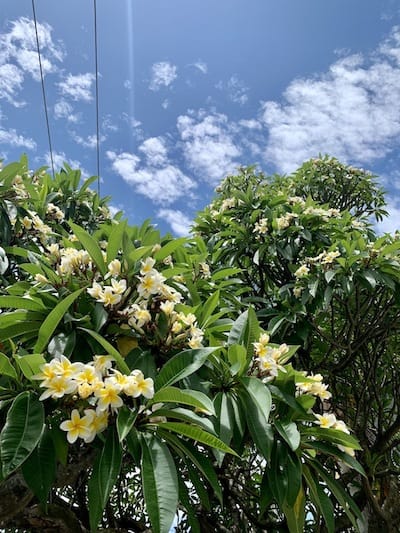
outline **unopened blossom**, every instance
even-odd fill
[[[160,304],[160,309],[168,316],[172,315],[173,314],[175,305],[173,301],[165,301]]]
[[[114,360],[112,356],[106,355],[95,355],[93,359],[93,364],[96,371],[97,372],[101,375],[102,375],[106,374],[108,370],[112,368],[112,364]]]
[[[50,283],[49,282],[49,281],[43,274],[37,273],[34,278],[37,283],[46,284]]]
[[[199,264],[200,272],[203,278],[210,278],[211,276],[210,268],[208,264],[204,262],[200,262]]]
[[[91,288],[87,288],[87,290],[88,294],[97,300],[101,301],[100,300],[100,299],[103,295],[103,288],[98,282],[94,281]]]

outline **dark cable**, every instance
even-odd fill
[[[94,14],[94,29],[95,51],[95,89],[96,95],[95,99],[96,103],[96,147],[97,177],[98,175],[97,184],[98,194],[100,197],[100,150],[99,127],[99,111],[98,72],[98,55],[97,22],[97,13],[96,0],[93,0]]]
[[[44,107],[46,124],[48,137],[48,141],[50,154],[51,163],[53,178],[55,177],[53,154],[50,131],[48,114],[46,96],[44,81],[40,50],[39,40],[38,35],[36,13],[35,8],[35,4],[34,0],[32,0],[32,6],[34,22],[35,31],[37,48],[41,81],[43,101]]]

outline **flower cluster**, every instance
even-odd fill
[[[253,343],[255,356],[258,363],[260,375],[263,377],[263,381],[266,382],[273,380],[278,374],[279,370],[286,372],[286,369],[284,368],[282,358],[288,353],[289,347],[285,344],[278,345],[269,345],[270,338],[267,333],[262,333],[260,336],[258,341]]]
[[[310,394],[316,396],[322,400],[326,400],[330,399],[332,395],[328,390],[328,385],[323,383],[323,376],[320,374],[312,375],[308,375],[305,371],[303,374],[306,379],[303,381],[297,379],[296,386],[297,390],[299,394]]]
[[[85,401],[84,417],[80,417],[78,408],[72,411],[71,419],[63,422],[60,427],[67,432],[67,438],[70,443],[75,442],[79,436],[86,442],[91,442],[95,436],[107,427],[109,414],[114,413],[123,405],[123,397],[137,398],[141,395],[146,398],[152,398],[154,394],[153,379],[145,377],[140,370],[134,370],[128,375],[123,374],[111,366],[114,359],[110,356],[95,356],[92,362],[86,364],[79,362],[72,363],[66,356],[60,356],[41,366],[41,372],[33,378],[41,381],[40,386],[45,389],[39,399],[43,401],[49,398],[54,399],[60,399],[65,396],[72,397],[72,401]]]
[[[257,222],[256,222],[254,226],[253,233],[257,233],[261,235],[265,235],[267,233],[268,229],[268,219],[266,218],[262,218]]]
[[[290,213],[287,213],[281,217],[276,218],[276,224],[277,228],[279,231],[285,229],[290,226],[291,222],[295,219],[299,217],[300,216],[296,213],[288,212]]]
[[[332,429],[340,431],[350,435],[350,431],[345,422],[337,419],[335,414],[331,413],[327,413],[319,414],[313,413],[316,418],[315,423],[322,428],[327,429]],[[338,444],[337,447],[342,451],[346,453],[351,456],[355,456],[355,452],[353,448],[345,446]]]

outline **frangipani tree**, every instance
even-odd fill
[[[79,172],[67,168],[53,179],[43,169],[30,173],[26,158],[3,168],[0,174],[0,396],[0,455],[1,459],[0,526],[17,531],[92,531],[103,530],[168,532],[175,517],[181,518],[181,531],[257,531],[285,527],[292,532],[302,531],[309,514],[320,516],[328,531],[335,531],[333,507],[339,506],[355,528],[362,515],[339,480],[344,467],[364,472],[353,456],[359,445],[339,415],[320,408],[332,396],[322,376],[295,369],[290,362],[298,347],[271,343],[268,331],[262,329],[252,305],[238,313],[236,308],[242,285],[238,269],[226,262],[210,268],[208,248],[199,236],[187,239],[161,238],[149,223],[134,228],[119,216],[111,219],[106,202],[88,188],[93,178],[81,184]]]
[[[222,183],[212,204],[197,216],[195,231],[207,242],[212,258],[211,269],[225,263],[240,268],[244,284],[241,289],[238,310],[252,304],[263,327],[269,331],[275,342],[285,341],[298,345],[297,362],[309,372],[323,374],[329,382],[333,396],[324,400],[323,409],[341,417],[353,428],[363,447],[358,456],[368,475],[355,483],[353,472],[344,477],[366,517],[370,531],[396,531],[399,523],[398,504],[400,493],[399,473],[400,386],[398,337],[399,333],[400,245],[398,234],[379,236],[372,225],[374,218],[379,221],[385,214],[384,196],[375,178],[367,172],[343,164],[333,158],[325,157],[308,161],[290,177],[258,175],[253,168],[242,169],[237,176],[229,176]]]

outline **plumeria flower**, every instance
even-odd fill
[[[114,279],[111,279],[111,285],[114,293],[117,294],[123,294],[126,290],[127,285],[125,279],[118,281]]]
[[[103,295],[103,288],[98,282],[94,281],[92,285],[92,287],[87,289],[88,294],[97,300],[99,300]]]
[[[97,406],[100,411],[106,410],[110,407],[114,411],[115,411],[124,404],[119,394],[122,390],[121,386],[113,381],[106,379],[102,388],[95,390],[94,394],[97,399]]]
[[[71,394],[76,391],[77,385],[75,381],[62,375],[56,376],[48,380],[39,386],[46,387],[46,389],[39,398],[39,400],[44,400],[51,397],[52,399],[60,398],[67,394]]]
[[[88,436],[84,437],[83,438],[86,443],[92,442],[97,434],[100,433],[106,429],[108,424],[108,412],[105,410],[103,411],[91,409],[84,409],[85,416],[88,420],[88,426],[89,432]]]
[[[148,257],[143,261],[141,261],[141,266],[140,273],[143,277],[144,276],[147,274],[152,273],[154,269],[153,268],[156,262],[152,257]]]
[[[104,276],[106,277],[113,276],[119,276],[121,273],[121,262],[117,259],[115,259],[109,263],[108,266],[108,275]]]
[[[96,355],[93,359],[93,364],[96,371],[101,375],[102,375],[106,374],[108,370],[112,368],[112,363],[114,360],[112,356],[106,355]]]
[[[120,294],[115,293],[112,287],[108,286],[106,287],[105,287],[102,293],[97,300],[98,301],[104,304],[105,307],[110,306],[116,305],[120,302],[122,298]]]
[[[168,316],[172,315],[173,314],[175,305],[174,302],[170,301],[165,301],[160,304],[160,309]]]
[[[151,399],[154,395],[154,384],[152,378],[146,378],[145,380],[143,373],[139,370],[133,370],[130,375],[133,379],[130,381],[129,386],[124,388],[124,392],[129,396],[131,396],[135,398],[142,395],[146,398]]]
[[[337,422],[336,416],[332,413],[325,413],[322,415],[318,414],[314,414],[317,419],[315,422],[316,424],[320,425],[321,428],[334,428],[338,421]]]
[[[302,265],[294,272],[294,276],[297,278],[301,278],[306,277],[309,273],[310,270],[308,266],[304,265]]]
[[[74,443],[79,437],[85,440],[86,439],[90,438],[91,434],[90,426],[91,420],[87,415],[81,418],[78,410],[74,409],[71,414],[71,419],[65,421],[60,424],[60,429],[67,432],[67,439],[70,444]]]

